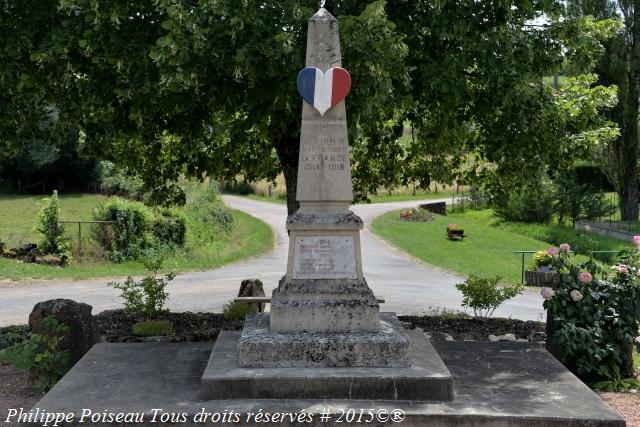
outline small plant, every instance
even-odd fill
[[[610,392],[627,392],[635,390],[635,391],[640,390],[640,381],[635,378],[624,378],[626,379],[603,381],[597,382],[593,384],[593,388],[597,390],[605,391]]]
[[[231,301],[223,307],[223,316],[225,320],[244,320],[246,317],[248,315],[257,313],[257,306],[254,304],[248,304],[244,302],[238,301]]]
[[[463,293],[462,307],[472,307],[475,318],[487,319],[491,317],[496,308],[509,299],[510,299],[523,292],[523,285],[519,284],[501,287],[498,284],[501,278],[500,276],[490,277],[482,277],[472,274],[467,279],[464,283],[458,284],[455,287]]]
[[[38,224],[36,229],[42,236],[37,248],[44,254],[52,254],[59,257],[61,265],[67,265],[72,256],[70,243],[68,238],[64,232],[64,226],[59,223],[60,210],[59,209],[59,203],[57,191],[54,190],[51,198],[44,198],[40,206],[40,210],[38,214]]]
[[[175,278],[175,273],[169,273],[164,277],[157,278],[157,272],[160,268],[162,261],[162,257],[159,255],[155,256],[150,256],[145,259],[145,265],[151,274],[138,281],[129,275],[124,283],[114,282],[109,282],[107,285],[115,288],[121,290],[121,296],[125,301],[125,308],[131,310],[140,315],[149,318],[162,313],[166,311],[165,306],[168,294],[165,290],[166,286]]]
[[[48,316],[41,321],[41,333],[33,333],[26,339],[10,347],[0,351],[0,362],[9,363],[18,369],[31,371],[36,376],[38,387],[44,391],[48,390],[66,373],[68,366],[68,351],[59,350],[60,344],[64,334],[68,331],[68,327],[58,323],[54,316]]]
[[[132,326],[133,335],[142,337],[159,336],[168,336],[173,335],[173,323],[168,320],[149,320],[145,321],[139,322]]]

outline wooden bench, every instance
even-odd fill
[[[459,233],[458,230],[447,230],[446,235],[450,240],[457,240],[458,238],[461,240],[468,236],[464,234],[464,231],[461,232],[463,233]]]

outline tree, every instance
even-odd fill
[[[591,16],[600,20],[613,18],[620,19],[624,25],[616,35],[605,43],[606,53],[598,63],[596,69],[601,84],[610,85],[615,84],[619,89],[618,105],[611,111],[610,116],[620,127],[620,136],[609,144],[606,151],[606,170],[619,196],[622,220],[638,219],[638,201],[639,197],[638,186],[638,123],[640,64],[640,2],[625,0],[570,0],[567,5],[569,17]]]
[[[297,71],[304,66],[307,20],[315,11],[318,1],[262,0],[195,2],[184,0],[61,0],[58,7],[49,7],[51,25],[46,26],[46,35],[32,41],[29,72],[41,82],[56,81],[42,91],[60,108],[62,117],[82,129],[84,152],[111,158],[140,174],[156,202],[166,204],[184,199],[175,182],[181,174],[230,179],[241,173],[246,179],[273,178],[281,169],[287,184],[289,213],[296,209],[295,197],[301,101],[294,84]],[[541,78],[558,70],[567,55],[588,65],[599,47],[598,28],[556,20],[552,26],[532,27],[527,23],[543,15],[558,16],[559,2],[551,0],[514,0],[510,2],[459,0],[454,2],[345,0],[332,2],[327,7],[339,18],[344,64],[353,77],[353,89],[346,102],[353,159],[355,193],[361,197],[381,185],[414,182],[426,187],[432,179],[447,182],[459,178],[469,155],[491,164],[488,171],[506,181],[524,175],[542,162],[560,165],[567,160],[551,153],[557,141],[576,142],[575,135],[596,131],[596,123],[556,119],[556,96]],[[415,131],[409,142],[399,138],[407,121]],[[574,49],[575,39],[584,39],[582,49]],[[11,5],[19,0],[3,0]]]

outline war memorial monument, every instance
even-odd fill
[[[367,283],[360,248],[361,219],[348,209],[353,199],[345,101],[352,83],[342,64],[337,20],[323,7],[309,20],[305,68],[298,75],[297,87],[303,99],[297,196],[301,208],[285,220],[289,236],[289,253],[285,274],[272,294],[270,312],[247,317],[243,332],[222,332],[214,343],[150,343],[98,344],[33,408],[43,413],[71,415],[58,425],[237,425],[308,426],[349,425],[458,426],[624,426],[622,419],[539,345],[508,342],[430,342],[420,330],[405,330],[395,314],[381,311],[379,300]]]

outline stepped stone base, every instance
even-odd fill
[[[421,402],[366,400],[311,400],[299,398],[288,400],[258,400],[249,398],[229,400],[201,400],[201,378],[211,352],[212,343],[105,343],[95,345],[34,408],[47,413],[71,413],[74,419],[59,425],[71,426],[78,425],[122,426],[123,422],[109,421],[90,423],[87,417],[80,423],[83,413],[102,414],[137,413],[145,416],[136,426],[176,425],[183,426],[256,426],[255,413],[310,413],[312,421],[303,425],[311,427],[326,427],[330,425],[361,427],[365,423],[356,421],[337,424],[338,417],[349,410],[383,415],[401,409],[405,421],[399,423],[376,421],[369,425],[396,425],[404,427],[432,426],[437,427],[485,426],[528,427],[624,427],[625,421],[598,396],[574,376],[546,351],[535,344],[508,342],[434,342],[433,344],[455,379],[455,399],[447,402]],[[203,412],[222,415],[231,411],[239,415],[238,423],[203,421],[196,417]],[[162,415],[183,416],[184,422],[170,423],[154,422],[152,408],[161,408]],[[277,422],[259,424],[283,427],[301,426],[297,420],[282,419]],[[25,422],[20,425],[42,426],[40,422]],[[331,416],[329,420],[321,421],[322,412]],[[2,422],[13,422],[17,419],[6,420],[7,414],[3,414]],[[252,370],[257,376],[261,370]]]
[[[222,332],[218,338],[202,378],[202,400],[242,399],[368,399],[397,400],[451,400],[453,396],[453,380],[447,368],[424,335],[417,331],[410,331],[411,351],[407,353],[411,366],[405,367],[365,367],[241,368],[238,363],[238,343],[241,339],[239,332]],[[299,351],[298,347],[292,346],[288,352],[294,354]],[[281,353],[282,358],[289,358],[287,354]]]

